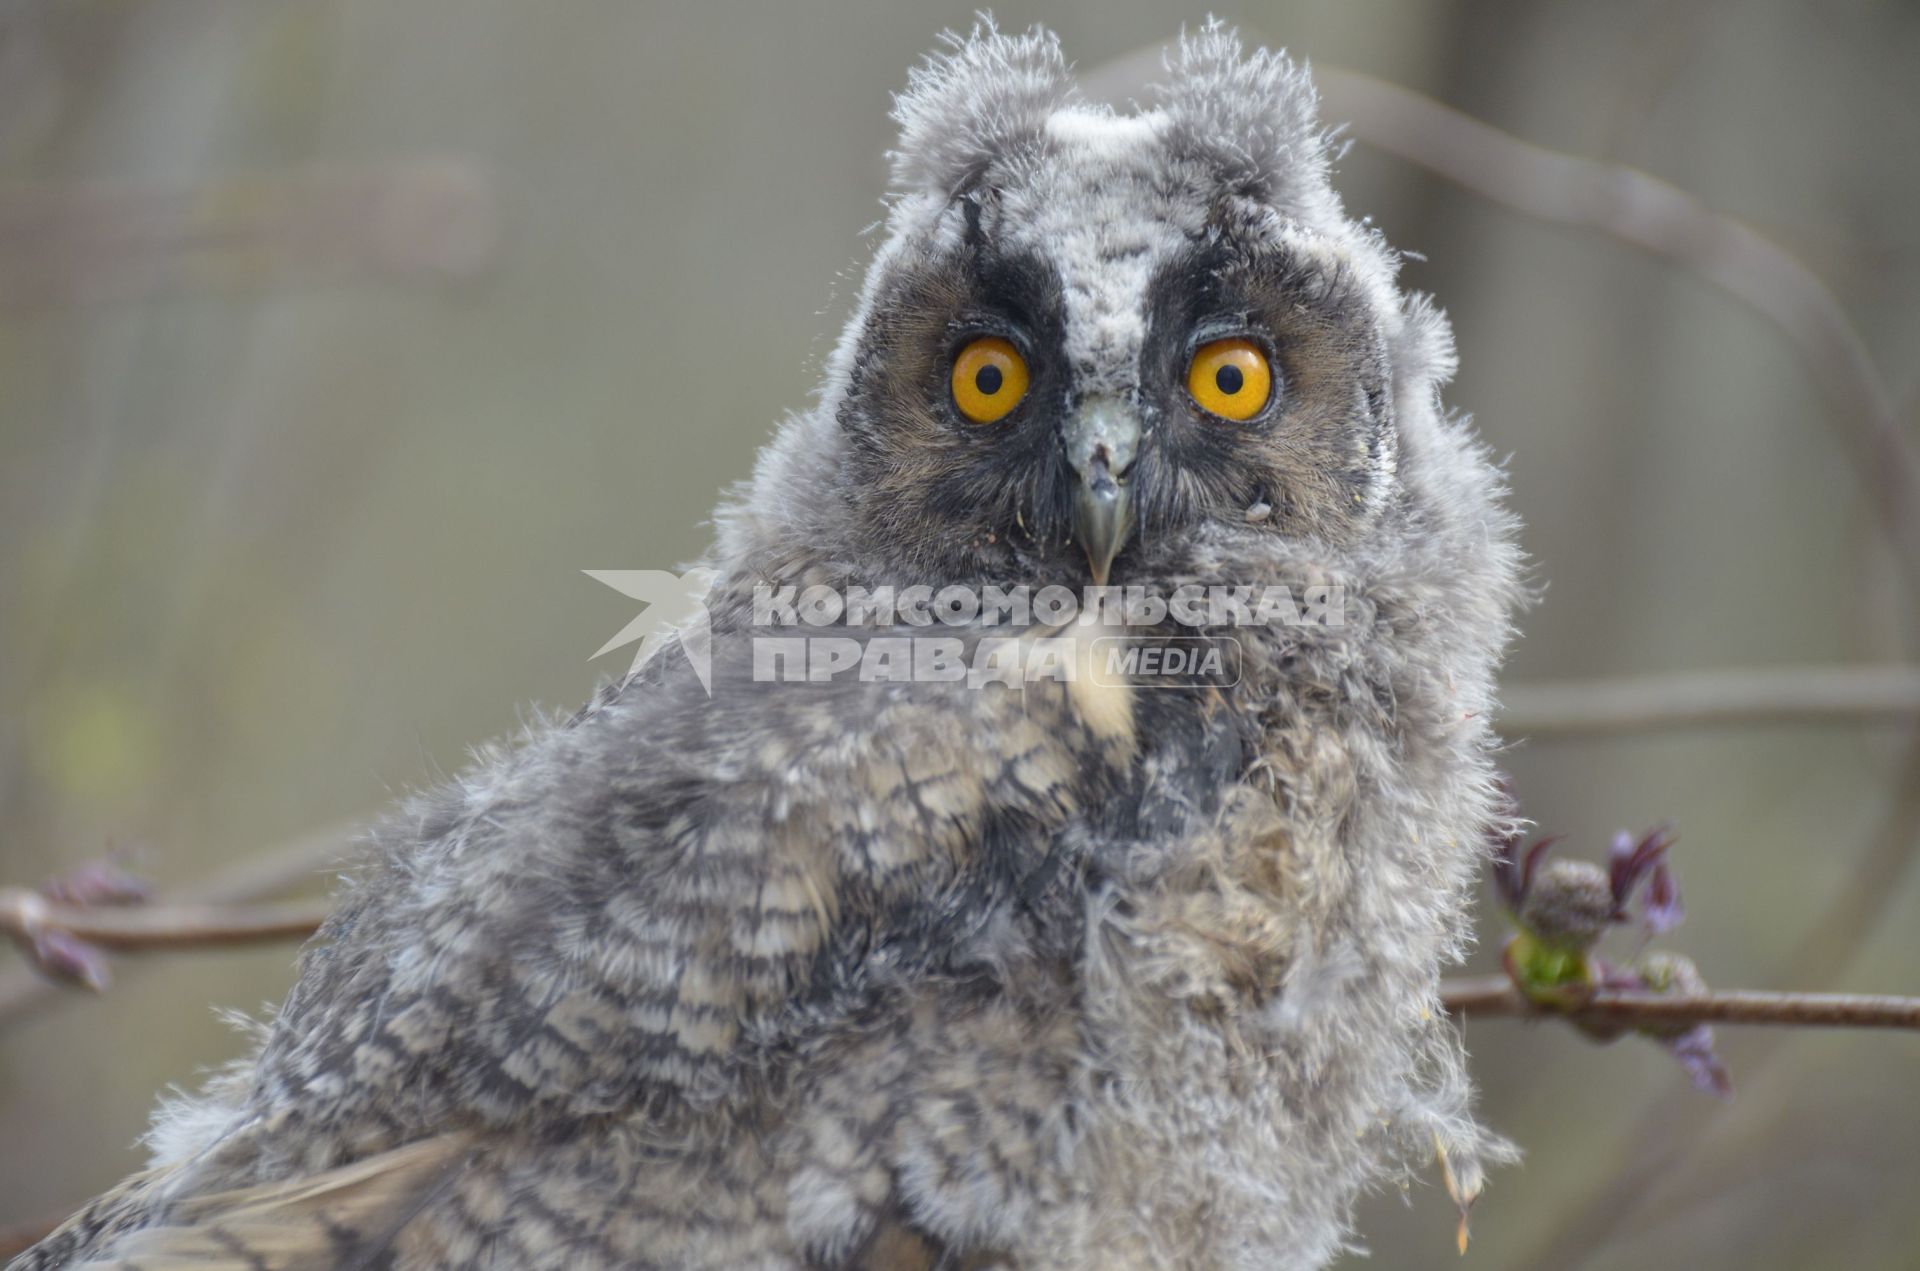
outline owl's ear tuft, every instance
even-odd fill
[[[1282,51],[1261,49],[1246,55],[1237,32],[1214,18],[1194,32],[1186,32],[1164,60],[1168,81],[1155,86],[1155,101],[1167,117],[1167,140],[1174,151],[1207,164],[1230,193],[1275,203],[1312,196],[1328,186],[1329,138],[1318,122],[1318,95],[1307,68],[1296,64]]]
[[[951,197],[979,182],[996,161],[1032,152],[1043,140],[1048,117],[1072,99],[1074,90],[1056,35],[1037,27],[1020,36],[1000,33],[989,16],[982,15],[968,36],[949,31],[941,37],[943,47],[910,71],[906,91],[895,95],[892,116],[901,128],[897,148],[889,152],[893,186],[898,193],[929,192]]]

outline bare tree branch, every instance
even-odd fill
[[[1864,342],[1834,293],[1807,265],[1750,227],[1641,169],[1557,152],[1517,137],[1411,90],[1366,75],[1322,64],[1314,69],[1329,119],[1343,121],[1356,139],[1535,219],[1597,231],[1684,267],[1717,285],[1776,325],[1794,345],[1834,409],[1829,413],[1913,589],[1920,593],[1920,455]],[[1115,59],[1080,76],[1083,89],[1094,98],[1121,99],[1142,90],[1161,70],[1161,51],[1156,45]]]
[[[316,930],[331,908],[325,901],[248,905],[174,905],[76,906],[57,903],[28,888],[0,888],[0,932],[22,944],[30,944],[41,931],[56,930],[98,948],[121,951],[146,951],[205,948],[306,938]]]
[[[1565,1008],[1528,1000],[1506,977],[1443,982],[1442,999],[1450,1013],[1480,1016],[1564,1017],[1621,1024],[1684,1023],[1773,1024],[1836,1027],[1920,1028],[1920,998],[1847,994],[1729,991],[1690,996],[1600,989]],[[54,929],[93,945],[127,952],[217,948],[242,944],[301,939],[311,935],[325,919],[329,907],[324,901],[271,905],[155,905],[84,907],[58,904],[31,890],[0,888],[0,931],[29,947],[36,933]]]
[[[1920,718],[1920,668],[1890,667],[1808,667],[1773,670],[1735,670],[1605,678],[1583,681],[1513,685],[1502,691],[1506,703],[1499,716],[1502,729],[1510,737],[1540,738],[1653,731],[1676,728],[1765,723],[1896,722]]]
[[[1856,1028],[1920,1029],[1920,998],[1877,995],[1729,990],[1686,996],[1598,989],[1575,1005],[1564,1008],[1536,1003],[1522,994],[1506,977],[1444,981],[1441,998],[1450,1013],[1469,1016],[1559,1017],[1624,1026],[1704,1023]]]

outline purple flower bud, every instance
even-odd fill
[[[1651,933],[1658,934],[1671,930],[1683,921],[1685,914],[1677,883],[1667,865],[1663,862],[1655,868],[1642,904],[1642,917]]]
[[[1730,1075],[1715,1053],[1712,1028],[1703,1022],[1676,1038],[1666,1040],[1662,1043],[1686,1070],[1696,1088],[1724,1099],[1733,1096]]]
[[[106,955],[103,951],[58,928],[46,927],[33,932],[31,957],[37,968],[51,977],[79,984],[96,992],[104,991],[110,980]]]
[[[1550,836],[1539,839],[1522,854],[1519,849],[1524,837],[1515,833],[1502,836],[1497,843],[1497,851],[1491,869],[1496,890],[1505,904],[1516,913],[1524,906],[1539,866],[1547,853],[1559,841],[1561,836]]]
[[[125,870],[112,860],[98,860],[85,863],[50,880],[40,889],[41,894],[54,902],[79,907],[132,905],[146,902],[152,895],[151,883]]]
[[[1685,917],[1677,883],[1665,861],[1666,854],[1676,840],[1673,825],[1666,823],[1648,832],[1636,841],[1625,830],[1616,835],[1609,852],[1609,877],[1616,910],[1615,921],[1629,921],[1628,905],[1643,880],[1648,884],[1642,904],[1642,919],[1650,931],[1656,934],[1671,930]]]

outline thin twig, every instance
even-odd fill
[[[268,851],[233,862],[201,882],[181,889],[178,900],[187,904],[244,904],[288,892],[323,877],[347,856],[364,821],[338,823],[298,837]],[[59,986],[38,973],[23,969],[0,978],[0,1029],[12,1024],[32,1012],[73,996],[62,992]]]
[[[95,947],[126,952],[208,948],[301,939],[314,933],[331,907],[322,901],[245,905],[178,905],[76,906],[56,903],[30,888],[0,888],[0,934],[29,943],[39,931],[55,929]]]
[[[1597,990],[1573,1006],[1540,1005],[1527,998],[1505,976],[1447,981],[1442,984],[1442,999],[1450,1013],[1474,1016],[1558,1017],[1630,1026],[1704,1023],[1852,1028],[1920,1029],[1920,998],[1879,995],[1736,990],[1719,990],[1697,995],[1679,996],[1637,991]]]
[[[1920,718],[1920,669],[1900,666],[1878,667],[1812,667],[1628,676],[1580,681],[1509,686],[1502,691],[1506,703],[1499,716],[1503,733],[1511,737],[1539,738],[1652,731],[1690,727],[1778,723],[1896,722]]]
[[[1916,737],[1898,768],[1895,797],[1860,865],[1848,869],[1840,889],[1781,968],[1780,978],[1797,985],[1836,983],[1870,937],[1901,888],[1920,839],[1920,737]],[[1567,1267],[1579,1266],[1632,1216],[1640,1215],[1712,1126],[1701,1129],[1690,1089],[1680,1084],[1653,1099],[1637,1116],[1633,1128],[1624,1137],[1618,1165],[1605,1173],[1606,1184],[1593,1189],[1586,1200],[1561,1216],[1524,1265]],[[1782,1062],[1784,1051],[1776,1036],[1773,1045],[1750,1047],[1744,1057],[1740,1079],[1750,1087]]]
[[[1685,1023],[1769,1024],[1838,1027],[1920,1028],[1920,998],[1846,994],[1725,990],[1690,996],[1599,990],[1566,1008],[1529,1001],[1504,976],[1485,979],[1446,981],[1441,990],[1449,1012],[1482,1016],[1559,1016],[1624,1024]],[[272,905],[152,905],[86,908],[52,903],[31,890],[0,888],[0,933],[29,940],[35,930],[53,928],[97,946],[130,952],[178,950],[306,938],[320,926],[329,911],[324,901]]]
[[[1866,852],[1845,872],[1839,890],[1781,966],[1780,979],[1791,985],[1838,983],[1896,904],[1920,841],[1920,735],[1915,735],[1896,771],[1895,797]],[[1644,1221],[1657,1221],[1684,1205],[1689,1196],[1716,1190],[1713,1175],[1696,1167],[1686,1172],[1684,1185],[1671,1176],[1685,1154],[1698,1158],[1700,1143],[1682,1137],[1671,1147],[1652,1175],[1659,1182],[1633,1194],[1635,1210],[1644,1213]],[[1748,1053],[1742,1064],[1742,1086],[1753,1091],[1763,1081],[1772,1081],[1776,1089],[1795,1080],[1785,1063],[1785,1048],[1777,1044]],[[1784,1099],[1755,1099],[1762,1125],[1782,1119]],[[1660,1115],[1661,1100],[1647,1114],[1650,1122]],[[1765,1131],[1749,1126],[1749,1134]]]

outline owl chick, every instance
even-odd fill
[[[1421,297],[1400,293],[1391,249],[1343,214],[1306,74],[1212,25],[1180,41],[1156,98],[1135,114],[1080,103],[1054,38],[981,27],[926,62],[899,97],[888,228],[813,410],[789,418],[720,515],[706,668],[672,645],[572,718],[540,727],[389,820],[249,1056],[157,1117],[152,1164],[16,1261],[15,1267],[1322,1267],[1344,1248],[1361,1191],[1440,1155],[1467,1193],[1499,1146],[1473,1122],[1460,1042],[1439,1011],[1438,974],[1467,938],[1467,890],[1498,801],[1488,760],[1494,669],[1509,635],[1519,564],[1495,469],[1437,396],[1454,363],[1446,320]],[[961,666],[1068,646],[1066,675],[845,674],[768,640],[784,596],[1102,585],[1123,589],[1129,613],[1092,624],[968,613],[938,629]],[[1185,640],[1230,653],[1226,666],[1153,676],[1138,656],[1102,672],[1091,649],[1169,650]],[[856,621],[834,610],[859,657],[930,636],[925,612]],[[1332,598],[1315,620],[1281,620],[1237,600],[1277,585]],[[1180,596],[1227,601],[1177,618]]]

